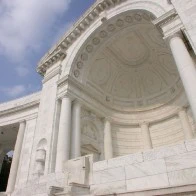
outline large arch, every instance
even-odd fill
[[[91,90],[95,89],[100,92],[99,95],[103,94],[106,98],[109,105],[111,101],[113,105],[120,105],[119,107],[115,107],[116,110],[122,110],[122,106],[121,101],[125,103],[124,111],[129,111],[130,106],[139,108],[144,105],[155,105],[160,106],[162,101],[167,102],[177,95],[182,89],[181,82],[174,61],[170,52],[160,34],[150,21],[155,18],[150,13],[137,10],[131,13],[127,12],[116,16],[103,24],[102,28],[93,33],[81,48],[74,61],[71,71],[71,76],[72,76],[85,86],[92,87]],[[118,80],[121,80],[123,87],[119,85]],[[117,73],[112,73],[112,69],[115,69]],[[149,97],[143,100],[145,96]],[[95,67],[93,71],[91,67]],[[106,85],[106,83],[110,83],[110,85]],[[114,64],[117,66],[114,68]],[[131,96],[127,95],[131,93]]]
[[[84,104],[102,117],[111,117],[113,126],[113,143],[115,151],[115,156],[141,151],[144,148],[142,144],[141,123],[146,122],[150,123],[149,127],[152,139],[153,147],[157,147],[178,142],[183,141],[183,132],[178,115],[178,111],[183,107],[188,107],[186,96],[173,58],[169,48],[163,39],[161,34],[152,22],[152,21],[168,12],[171,8],[167,2],[157,3],[150,1],[126,1],[102,14],[69,49],[66,58],[63,63],[63,72],[62,76],[68,74],[81,85],[80,88],[79,98],[74,91],[77,99],[84,99]],[[126,142],[120,141],[124,138],[123,134],[128,134],[126,139],[129,150],[125,150],[123,146]],[[85,101],[85,91],[88,92],[92,102]],[[91,104],[94,100],[98,102],[96,108]],[[132,37],[129,43],[127,41],[127,36]],[[132,137],[136,138],[137,142],[133,141]]]
[[[80,49],[83,45],[94,32],[103,25],[102,21],[102,18],[106,16],[108,21],[109,20],[111,19],[115,16],[123,13],[128,11],[130,12],[136,10],[141,10],[146,11],[150,13],[156,18],[157,18],[163,15],[173,8],[167,1],[162,1],[160,0],[156,2],[152,0],[140,1],[141,0],[128,1],[124,0],[126,1],[122,1],[119,5],[117,5],[114,7],[102,12],[98,18],[86,29],[84,33],[82,33],[80,37],[76,40],[74,44],[70,46],[67,52],[67,55],[65,59],[62,63],[62,68],[63,72],[62,76],[65,75],[70,74],[74,65],[74,62],[75,58],[80,51]]]

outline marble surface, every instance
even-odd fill
[[[52,186],[56,190],[65,190],[57,195],[71,195],[70,190],[74,191],[73,184],[78,185],[74,188],[79,196],[82,190],[90,189],[92,195],[105,195],[131,192],[135,194],[142,191],[145,196],[148,191],[156,190],[158,196],[160,189],[167,190],[167,194],[172,194],[171,187],[180,192],[194,189],[192,185],[196,184],[196,139],[184,141],[186,128],[190,127],[190,133],[195,133],[195,124],[192,113],[187,111],[193,109],[190,106],[172,56],[161,35],[151,22],[156,17],[160,20],[169,15],[174,8],[181,19],[176,23],[171,20],[167,28],[173,33],[177,33],[172,28],[176,26],[185,27],[185,35],[189,41],[194,51],[189,51],[194,62],[196,60],[194,54],[196,41],[195,30],[195,17],[196,3],[192,0],[174,0],[170,1],[156,0],[133,0],[99,0],[83,15],[54,49],[43,58],[38,71],[44,75],[42,91],[26,97],[6,103],[0,104],[0,130],[8,130],[4,127],[12,125],[18,125],[23,119],[27,122],[21,151],[17,157],[20,161],[17,170],[15,189],[11,196],[42,196],[51,195],[48,191]],[[81,146],[80,137],[74,138],[73,133],[70,139],[78,139],[70,151],[77,150],[77,157],[80,153],[85,156],[67,162],[59,158],[59,163],[65,167],[55,171],[58,151],[59,122],[63,97],[69,96],[71,110],[69,116],[71,127],[78,125],[77,133],[81,133]],[[111,123],[109,149],[114,152],[112,159],[104,160],[108,149],[104,149],[104,122],[106,120]],[[37,172],[36,152],[40,149],[44,151],[46,156],[42,161],[41,173]],[[82,106],[81,114],[76,115],[78,122],[74,124],[73,106],[76,99]],[[185,119],[179,117],[179,111],[186,106],[186,125],[181,122]],[[145,122],[148,137],[143,137],[141,126]],[[96,156],[96,163],[91,157],[88,164],[84,158],[90,154]],[[151,142],[150,150],[146,150],[145,138]],[[195,81],[188,85],[189,92],[193,92]],[[63,154],[66,149],[68,160],[71,152],[60,145]],[[14,142],[4,144],[5,140],[1,140],[5,149],[7,145],[14,146]],[[14,131],[17,129],[10,129],[9,133]],[[62,142],[66,138],[62,137]]]
[[[126,183],[126,189],[122,192],[131,192],[144,191],[164,188],[166,190],[172,187],[188,185],[192,184],[196,184],[196,151],[191,151],[191,152],[186,149],[186,145],[196,145],[196,140],[190,140],[183,143],[150,150],[144,152],[140,154],[141,158],[137,160],[138,154],[130,155],[131,157],[135,157],[137,161],[128,162],[124,161],[129,156],[124,156],[112,159],[105,161],[94,163],[95,167],[93,174],[93,184],[91,188],[92,193],[94,193],[93,191],[104,194],[110,193],[105,184],[109,184],[110,189],[117,189],[116,183],[118,183],[120,187],[117,191],[121,192],[122,186]],[[111,165],[109,162],[116,163]]]

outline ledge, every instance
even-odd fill
[[[30,107],[35,106],[33,105],[38,105],[40,101],[40,98],[41,92],[37,92],[35,93],[21,98],[11,101],[0,104],[0,116],[3,115],[20,110]]]

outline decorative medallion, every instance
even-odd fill
[[[98,38],[94,38],[92,42],[93,42],[94,45],[98,45],[100,43],[100,39]]]
[[[74,75],[77,79],[78,78],[80,74],[81,73],[77,70],[74,71]]]
[[[79,61],[77,64],[77,68],[80,69],[83,67],[83,62]]]
[[[116,23],[116,24],[118,27],[122,27],[124,25],[124,21],[120,19],[118,19]]]
[[[107,30],[111,32],[115,30],[115,26],[113,24],[109,24],[111,25],[108,25],[107,29],[109,29]]]
[[[100,37],[103,38],[105,38],[107,36],[107,32],[105,31],[101,31],[100,33]]]
[[[91,45],[87,45],[86,49],[88,53],[91,53],[93,50],[93,46]]]
[[[130,16],[126,16],[125,19],[126,22],[131,23],[133,22],[133,18]]]
[[[135,14],[134,17],[137,21],[141,21],[142,20],[142,16],[139,14]]]

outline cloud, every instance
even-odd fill
[[[2,95],[8,98],[8,100],[11,99],[20,97],[25,95],[30,94],[34,92],[39,91],[41,88],[41,86],[34,86],[30,84],[26,85],[23,85],[19,84],[21,85],[16,85],[9,87],[0,87],[0,94],[4,94]]]
[[[19,76],[23,77],[24,76],[28,75],[29,71],[28,67],[22,66],[16,66],[16,68],[15,69]]]
[[[69,7],[71,0],[51,0],[53,1],[43,0],[0,0],[0,54],[8,58],[13,62],[20,63],[27,60],[28,56],[39,51],[43,44],[52,36],[53,36],[56,30],[55,25],[59,19],[66,11]],[[25,67],[20,65],[21,66],[15,70],[20,74],[18,75],[26,75],[28,67],[23,68]]]
[[[17,97],[24,94],[25,90],[25,86],[23,85],[16,85],[12,87],[4,87],[0,88],[0,91],[6,95],[8,97],[12,98]]]

